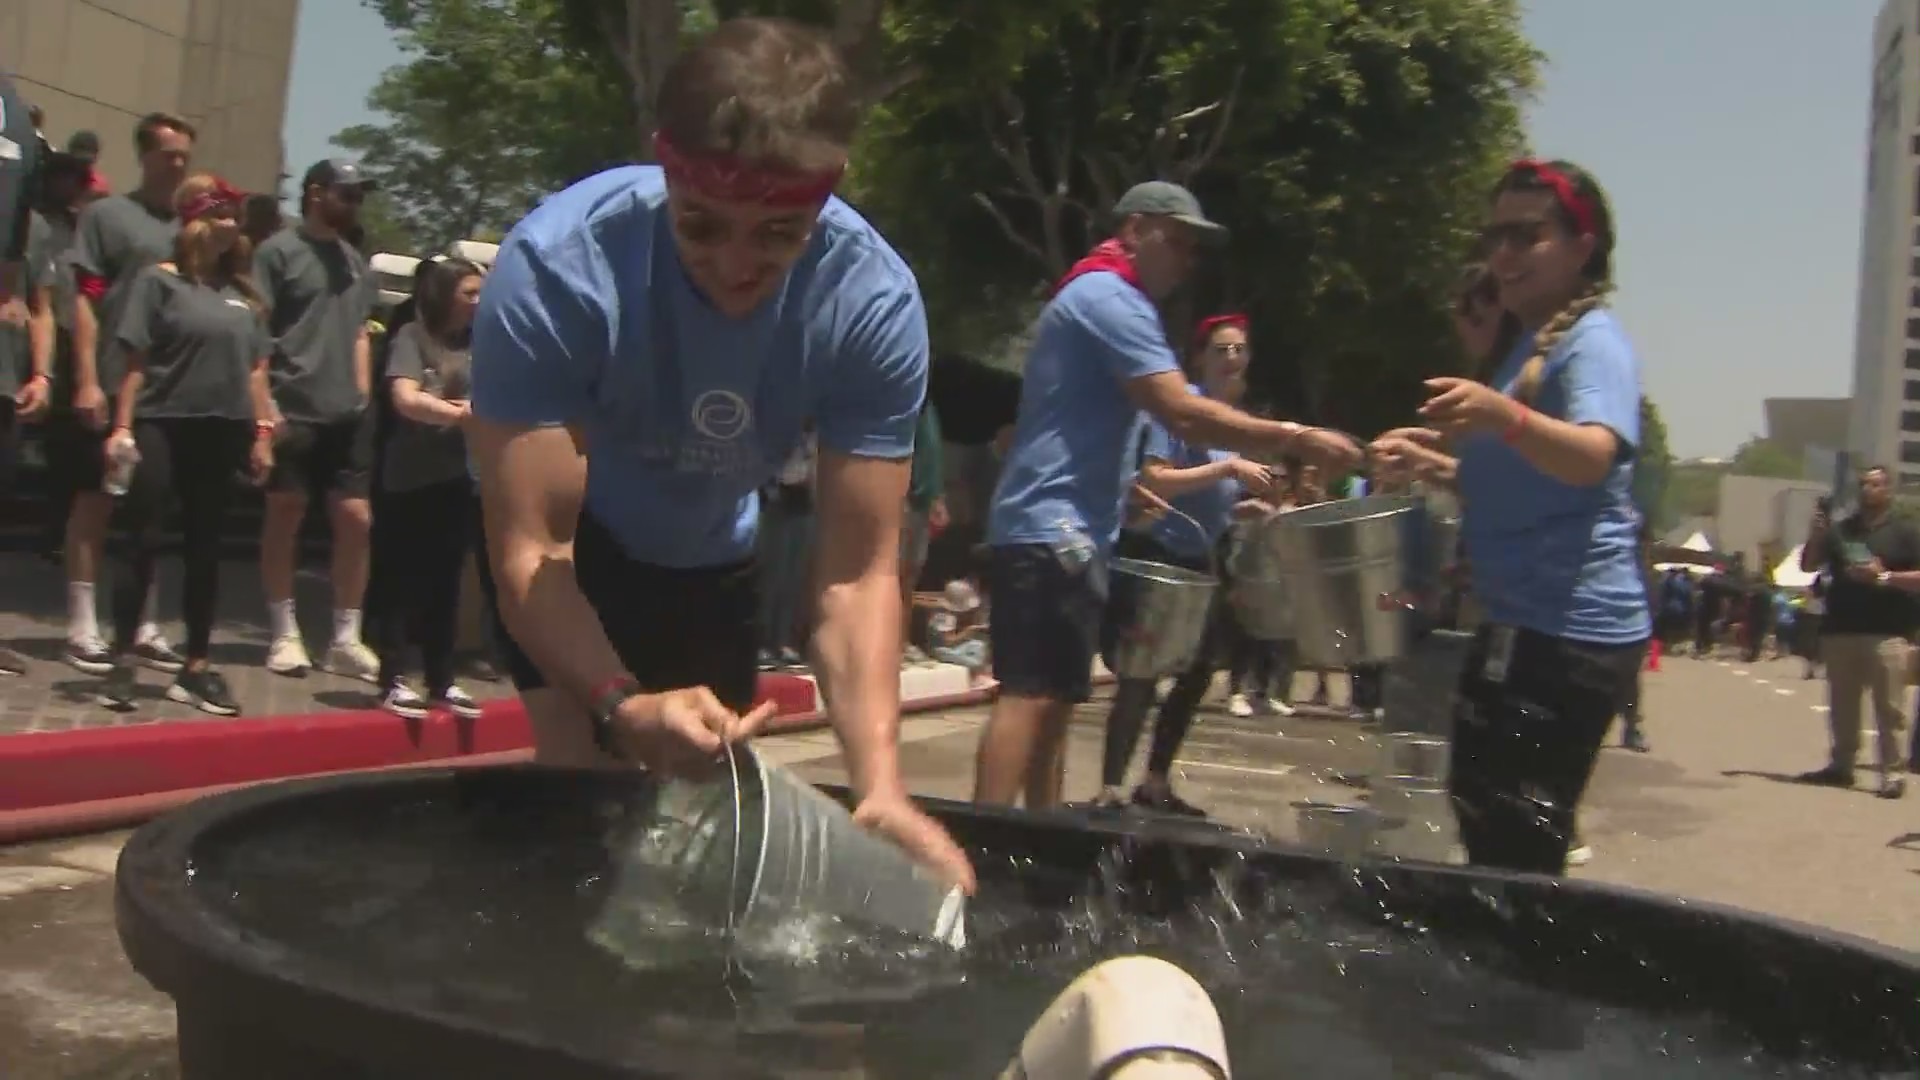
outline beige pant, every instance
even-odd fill
[[[1877,737],[1878,765],[1883,773],[1900,767],[1898,736],[1904,727],[1903,698],[1909,679],[1912,646],[1903,638],[1858,634],[1828,634],[1822,640],[1822,658],[1827,668],[1833,765],[1851,772],[1860,748],[1863,693],[1871,698]]]

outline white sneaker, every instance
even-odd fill
[[[429,706],[427,701],[404,682],[396,682],[384,695],[381,702],[381,708],[391,714],[407,720],[423,720],[429,715]]]
[[[1591,863],[1594,857],[1594,851],[1590,844],[1579,840],[1574,847],[1569,850],[1567,861],[1568,867],[1582,867]]]
[[[312,669],[312,662],[301,638],[295,634],[275,638],[270,646],[267,661],[267,669],[272,673],[284,676],[302,676]]]
[[[357,679],[370,683],[378,683],[380,667],[379,657],[367,646],[359,641],[335,642],[328,650],[325,670],[331,673]]]
[[[456,684],[450,686],[438,696],[435,702],[460,719],[477,720],[482,716],[482,707],[468,692]]]
[[[1250,717],[1255,713],[1247,694],[1236,693],[1229,696],[1227,708],[1230,715],[1243,718]]]
[[[1272,715],[1286,717],[1294,716],[1294,711],[1290,705],[1265,695],[1257,695],[1250,700],[1256,713],[1263,715]]]

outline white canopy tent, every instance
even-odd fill
[[[1771,578],[1774,584],[1788,588],[1806,588],[1811,586],[1817,574],[1801,570],[1800,565],[1804,544],[1794,547],[1780,563],[1773,568]]]
[[[1683,549],[1703,553],[1711,553],[1714,549],[1712,544],[1703,532],[1695,531],[1680,545]]]

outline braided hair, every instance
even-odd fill
[[[1613,289],[1611,270],[1615,235],[1610,207],[1602,188],[1586,170],[1563,160],[1539,162],[1528,160],[1514,163],[1496,186],[1495,196],[1511,192],[1546,192],[1554,195],[1554,215],[1564,229],[1571,235],[1591,234],[1595,240],[1593,251],[1582,268],[1583,287],[1570,302],[1537,330],[1534,353],[1523,363],[1511,393],[1520,402],[1531,405],[1542,388],[1547,360],[1564,336],[1587,314],[1605,305]]]

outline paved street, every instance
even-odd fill
[[[58,566],[30,554],[0,554],[0,640],[28,657],[31,667],[24,677],[0,678],[0,736],[19,732],[68,730],[170,720],[207,719],[207,715],[162,697],[170,676],[143,671],[138,709],[130,713],[113,713],[96,704],[99,680],[68,667],[60,659],[65,649],[66,607],[64,576]],[[256,563],[223,563],[220,613],[213,638],[212,661],[227,677],[245,716],[298,715],[343,708],[366,708],[377,704],[369,684],[316,671],[303,678],[276,677],[264,668],[269,633]],[[317,662],[330,637],[331,599],[324,573],[304,572],[296,580],[297,602],[306,639]],[[179,571],[177,559],[163,559],[159,576],[161,625],[177,649],[183,640],[178,601]],[[110,634],[109,599],[103,587],[97,603],[102,632]],[[479,698],[497,696],[503,688],[469,680],[466,687]]]
[[[1582,825],[1598,856],[1579,876],[1727,903],[1840,929],[1900,947],[1920,949],[1920,793],[1900,802],[1794,784],[1787,778],[1824,762],[1824,683],[1801,681],[1797,661],[1767,661],[1755,667],[1680,659],[1645,683],[1652,754],[1608,750],[1602,761]],[[125,966],[113,931],[110,874],[122,835],[0,850],[0,1075],[13,1080],[170,1078],[170,1007]],[[1304,798],[1351,799],[1356,793],[1331,779],[1332,772],[1364,767],[1372,753],[1352,721],[1318,718],[1234,720],[1208,712],[1183,753],[1178,781],[1184,794],[1228,821],[1293,837],[1292,802]],[[973,709],[910,718],[902,755],[917,792],[965,796],[983,710]],[[769,750],[812,780],[843,778],[830,734],[812,733],[767,740]],[[1083,709],[1070,749],[1069,797],[1085,798],[1095,790],[1103,705]]]

